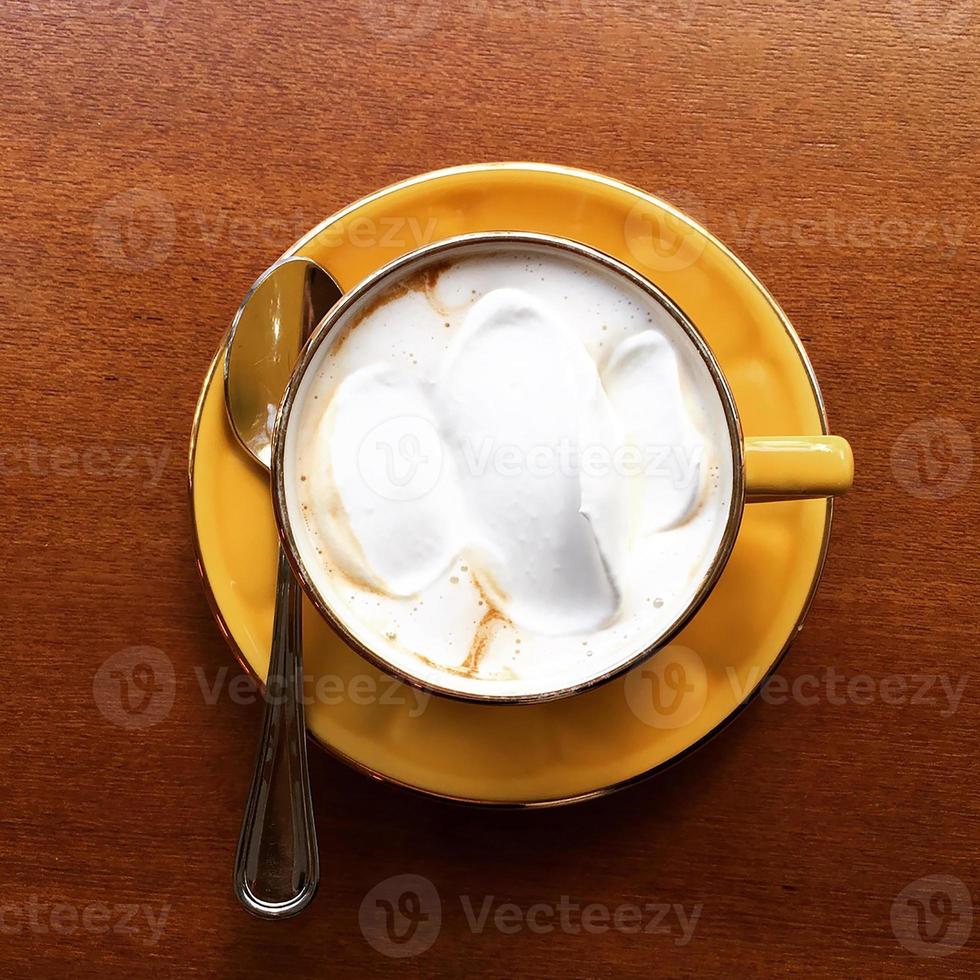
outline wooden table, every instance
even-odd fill
[[[619,0],[341,0],[336,4],[169,0],[7,0],[0,9],[0,169],[4,531],[0,551],[7,670],[2,715],[0,974],[6,977],[548,977],[978,975],[976,905],[980,900],[978,605],[977,373],[978,9],[974,0],[848,0],[832,5]],[[542,812],[493,812],[447,806],[373,783],[317,752],[311,758],[325,882],[311,912],[284,925],[252,921],[233,902],[230,871],[260,714],[258,705],[207,704],[198,683],[231,661],[209,613],[192,558],[184,467],[191,416],[204,370],[247,285],[296,237],[340,205],[399,178],[453,163],[529,158],[584,166],[650,189],[698,216],[767,283],[799,329],[820,378],[834,429],[853,441],[858,485],[838,509],[829,563],[808,623],[780,671],[787,683],[815,677],[815,697],[762,699],[697,756],[639,788],[587,805]],[[442,898],[442,929],[427,952],[397,960],[371,948],[357,925],[360,902],[377,883],[404,872],[427,877]],[[174,668],[174,699],[163,722],[134,731],[112,723],[92,694],[111,657],[135,645],[161,650]],[[603,923],[623,904],[644,906],[649,933]],[[538,931],[540,902],[555,916],[552,931]],[[466,915],[491,909],[482,932]]]

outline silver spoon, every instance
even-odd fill
[[[279,551],[273,632],[262,731],[236,855],[234,878],[236,897],[249,912],[267,919],[286,918],[303,910],[313,898],[319,882],[319,865],[306,752],[306,733],[303,700],[301,594],[281,547]],[[308,335],[342,294],[333,278],[310,259],[294,256],[278,261],[257,280],[234,317],[223,362],[227,414],[239,443],[268,472],[270,468],[272,426],[290,374]]]

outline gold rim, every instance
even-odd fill
[[[735,708],[717,725],[675,756],[631,777],[584,793],[538,800],[487,800],[442,793],[409,783],[373,769],[336,748],[308,730],[315,745],[370,778],[431,798],[453,803],[500,809],[539,809],[557,807],[604,797],[649,779],[687,758],[730,725],[755,698],[783,661],[809,612],[826,563],[833,518],[833,498],[827,498],[823,539],[810,587],[788,638],[768,670]],[[744,263],[714,235],[671,205],[628,183],[588,171],[548,164],[509,162],[467,165],[434,171],[392,184],[356,201],[328,217],[284,252],[282,257],[294,254],[325,228],[361,207],[392,192],[451,175],[499,170],[545,172],[575,177],[628,192],[665,210],[706,238],[731,260],[759,292],[777,317],[794,346],[806,374],[817,408],[822,434],[829,434],[825,404],[813,367],[797,333],[772,295]],[[260,686],[264,685],[236,642],[215,597],[206,573],[194,505],[194,469],[201,419],[207,394],[226,344],[226,331],[207,372],[194,412],[188,457],[188,487],[195,558],[212,615],[238,663]]]
[[[272,456],[273,509],[280,539],[287,557],[304,590],[320,614],[359,655],[380,670],[419,690],[461,701],[505,705],[544,703],[580,694],[620,677],[667,646],[700,609],[725,568],[735,543],[745,503],[743,436],[736,404],[730,388],[706,340],[675,302],[651,281],[617,259],[587,245],[559,237],[534,233],[505,231],[454,236],[405,253],[365,278],[343,296],[322,320],[307,343],[287,385],[275,425]],[[284,464],[286,432],[299,389],[320,348],[334,338],[329,336],[351,310],[387,283],[448,253],[513,245],[564,251],[595,263],[625,279],[657,302],[683,331],[704,361],[717,391],[726,420],[734,478],[725,529],[715,555],[687,605],[657,640],[607,672],[572,685],[538,694],[495,695],[471,693],[426,680],[386,660],[354,635],[327,601],[299,553],[286,499]]]

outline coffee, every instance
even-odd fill
[[[284,456],[285,493],[299,555],[330,611],[357,641],[396,670],[436,688],[482,697],[539,696],[607,675],[653,645],[682,619],[709,573],[730,522],[734,489],[731,432],[715,380],[696,344],[665,306],[634,282],[588,256],[546,245],[513,242],[479,246],[421,260],[348,309],[316,352],[295,397]]]

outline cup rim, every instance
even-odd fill
[[[314,608],[349,647],[380,671],[424,692],[466,702],[489,704],[532,704],[562,699],[585,692],[618,678],[664,649],[697,613],[720,578],[733,549],[745,507],[744,438],[733,392],[705,338],[670,296],[637,270],[597,248],[563,237],[524,231],[494,231],[460,234],[414,248],[385,264],[348,289],[312,331],[289,378],[275,421],[272,442],[271,479],[273,511],[281,546],[293,571]],[[732,457],[732,491],[723,535],[712,560],[686,608],[653,642],[624,662],[593,678],[546,692],[502,695],[464,691],[423,679],[394,664],[359,640],[335,613],[307,569],[298,548],[287,503],[284,465],[287,428],[301,384],[319,349],[348,311],[366,296],[409,267],[448,252],[495,244],[554,248],[594,262],[626,279],[660,304],[687,336],[707,367],[719,397],[727,426]]]

